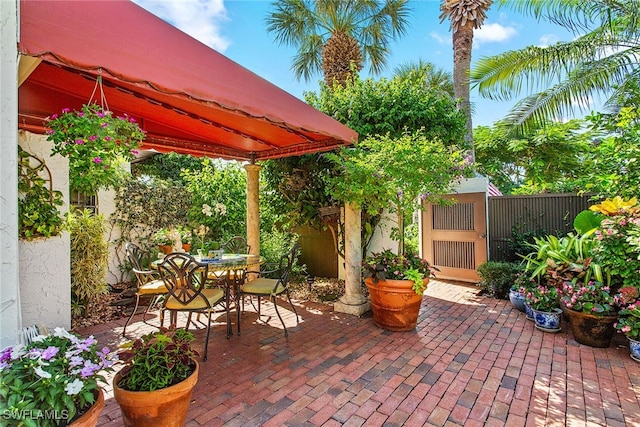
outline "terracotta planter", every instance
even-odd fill
[[[122,375],[118,372],[113,381],[114,396],[120,407],[125,427],[148,427],[162,426],[167,427],[180,427],[184,425],[189,407],[192,391],[198,380],[199,366],[198,362],[194,360],[196,367],[191,376],[179,383],[169,387],[149,392],[141,391],[130,391],[117,387]]]
[[[386,330],[395,331],[407,331],[415,329],[422,300],[422,295],[417,295],[412,288],[413,282],[409,280],[380,280],[375,284],[372,278],[368,278],[364,280],[368,288],[372,306],[374,321],[377,326]],[[426,290],[429,280],[427,277],[423,282]]]
[[[190,252],[191,248],[191,244],[187,243],[183,243],[182,247],[184,251],[189,252]]]
[[[68,425],[71,427],[96,427],[98,419],[103,409],[104,405],[104,395],[102,389],[99,388],[97,398],[93,405],[83,414],[78,418],[73,421]]]
[[[170,253],[173,251],[173,247],[170,245],[159,245],[159,247],[160,251],[164,253],[165,255]]]
[[[592,347],[603,348],[609,347],[613,336],[615,332],[614,323],[618,320],[618,315],[612,315],[604,316],[581,312],[566,308],[562,311],[568,316],[574,338],[578,343],[587,345]]]

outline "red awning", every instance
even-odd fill
[[[339,145],[349,145],[358,138],[355,132],[258,76],[129,1],[45,1],[21,0],[20,5],[19,53],[43,60],[19,87],[19,124],[21,128],[42,132],[43,118],[67,108],[78,109],[90,100],[98,75],[102,76],[104,91],[109,108],[117,114],[127,113],[138,119],[147,133],[144,148],[242,160],[273,158],[327,150]]]

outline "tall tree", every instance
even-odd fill
[[[486,17],[486,12],[492,4],[492,0],[444,0],[441,4],[441,22],[448,18],[451,23],[454,61],[454,69],[453,73],[454,83],[454,94],[458,101],[458,108],[465,112],[467,118],[465,139],[471,147],[470,153],[472,158],[476,157],[473,148],[473,132],[470,103],[469,75],[473,40],[473,30],[481,27]]]
[[[508,122],[527,128],[552,120],[562,119],[589,106],[596,96],[604,94],[610,105],[617,103],[630,81],[639,77],[638,59],[640,55],[640,0],[593,0],[587,1],[565,0],[498,0],[499,6],[508,6],[514,9],[563,26],[576,34],[573,40],[544,47],[530,46],[523,49],[480,59],[471,74],[471,83],[478,86],[481,95],[492,99],[509,100],[526,91],[529,95],[517,102],[506,117]]]
[[[440,93],[445,93],[454,97],[454,85],[451,73],[443,69],[439,68],[432,63],[421,60],[417,62],[410,62],[402,64],[394,69],[394,76],[399,77],[406,80],[417,79],[424,81],[425,86],[430,91],[436,91]]]
[[[370,63],[370,68],[373,73],[380,73],[384,67],[390,51],[389,43],[405,32],[408,22],[409,9],[406,0],[280,0],[272,3],[273,11],[266,18],[267,30],[275,34],[277,43],[297,47],[297,53],[294,57],[292,68],[297,79],[303,78],[308,81],[317,73],[322,72],[327,86],[332,87],[335,81],[342,85],[351,77],[353,70],[360,71],[366,62]]]

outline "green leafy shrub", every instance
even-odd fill
[[[482,280],[477,284],[491,297],[502,299],[506,299],[511,288],[514,284],[518,275],[524,269],[521,265],[517,263],[497,261],[487,261],[478,266],[477,271]]]
[[[39,237],[52,237],[58,235],[64,228],[64,220],[57,207],[63,205],[62,193],[58,191],[52,191],[43,175],[50,177],[47,167],[43,161],[34,157],[18,145],[18,220],[19,238],[29,240]]]
[[[120,372],[121,379],[117,386],[123,389],[131,391],[153,391],[174,385],[186,379],[193,373],[195,366],[193,360],[199,353],[191,346],[195,338],[193,334],[185,329],[180,328],[173,330],[163,330],[149,334],[123,345],[123,350],[118,353],[119,358],[125,365]]]
[[[98,296],[107,291],[106,278],[108,263],[108,244],[105,238],[105,228],[103,215],[95,215],[90,211],[85,209],[81,214],[69,213],[67,220],[67,227],[70,233],[71,243],[71,282],[72,304],[74,308],[74,315],[86,315],[90,303]]]

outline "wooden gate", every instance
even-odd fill
[[[441,271],[436,274],[437,278],[474,282],[480,281],[476,269],[479,265],[487,260],[486,217],[486,193],[467,193],[447,196],[457,202],[452,206],[444,206],[427,204],[422,213],[422,251],[424,258]]]

